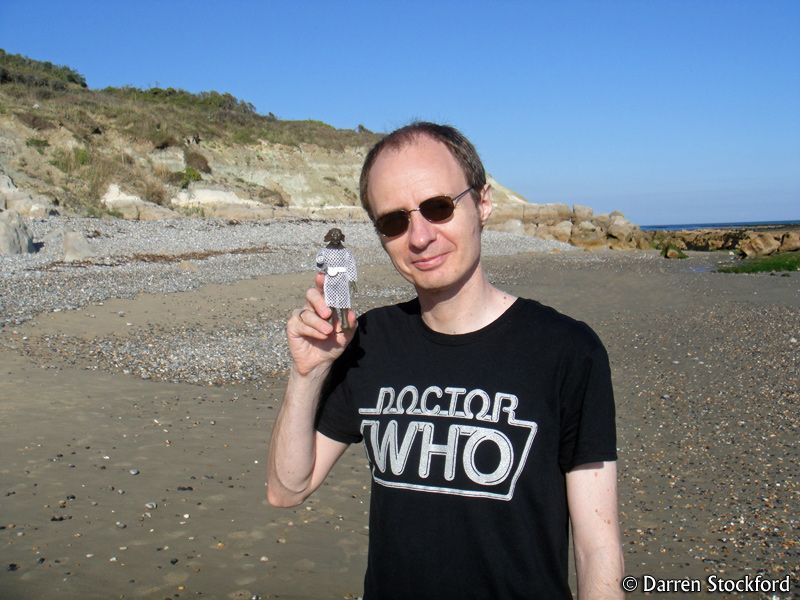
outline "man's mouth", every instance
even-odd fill
[[[446,253],[437,255],[415,259],[412,262],[415,268],[422,270],[430,270],[435,268],[441,265],[445,261]]]

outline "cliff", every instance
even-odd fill
[[[253,105],[221,92],[192,93],[172,88],[120,88],[90,89],[82,75],[71,69],[0,51],[0,209],[12,209],[27,216],[42,217],[53,212],[147,220],[191,216],[237,219],[294,217],[349,219],[366,219],[358,201],[358,175],[367,149],[381,137],[360,125],[354,130],[337,129],[319,121],[290,121],[256,113]],[[619,213],[595,216],[589,207],[558,205],[533,205],[492,178],[496,210],[490,227],[564,241],[590,248],[640,246],[641,232]]]

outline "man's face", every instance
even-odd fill
[[[480,259],[481,229],[491,213],[492,208],[489,189],[480,190],[480,200],[476,203],[474,194],[468,194],[459,201],[451,218],[443,223],[430,223],[417,211],[410,213],[409,228],[403,233],[392,238],[381,237],[382,244],[398,272],[416,287],[418,292],[458,292],[475,275]],[[374,163],[369,176],[369,199],[373,214],[377,217],[399,209],[416,209],[422,201],[432,197],[446,195],[453,198],[469,186],[460,166],[445,145],[426,136],[422,136],[398,150],[388,149],[383,151]]]

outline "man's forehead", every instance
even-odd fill
[[[376,193],[382,191],[385,186],[392,189],[399,185],[432,184],[448,185],[452,180],[465,178],[462,168],[445,144],[426,135],[420,135],[398,147],[391,147],[383,149],[376,159],[370,172],[370,189]]]

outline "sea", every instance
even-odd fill
[[[728,222],[714,223],[700,223],[678,224],[652,225],[642,225],[639,229],[646,230],[683,230],[706,229],[713,229],[717,228],[724,229],[751,228],[767,228],[793,226],[800,226],[800,220],[787,220],[785,221]]]

